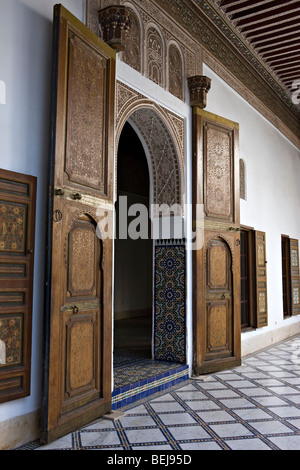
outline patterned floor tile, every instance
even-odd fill
[[[38,447],[37,443],[32,443],[32,449],[83,450],[179,450],[300,450],[300,364],[294,362],[295,338],[244,359],[242,365],[230,371],[224,371],[208,376],[206,380],[190,379],[169,389],[122,408],[123,416],[115,421],[101,419],[46,446]]]
[[[126,434],[128,441],[134,444],[139,443],[150,443],[165,442],[166,438],[160,429],[156,429],[151,428],[151,429],[126,430],[123,432]]]
[[[80,435],[81,447],[90,447],[105,446],[120,445],[121,441],[116,431],[108,430],[110,431],[99,431],[81,432]]]
[[[271,435],[278,434],[282,434],[291,432],[291,429],[279,421],[263,421],[261,422],[252,422],[251,425],[258,433],[263,434]]]
[[[271,450],[271,447],[267,444],[258,438],[250,438],[246,439],[237,439],[229,441],[225,441],[228,446],[231,450]]]
[[[253,434],[247,427],[242,424],[238,423],[227,423],[225,424],[218,424],[212,425],[210,426],[213,431],[220,437],[225,438],[232,437],[240,437],[244,436],[253,435]]]
[[[211,437],[209,433],[202,427],[200,426],[192,425],[190,426],[185,426],[175,427],[169,426],[168,429],[171,434],[176,441],[193,440],[202,439]]]
[[[160,414],[158,415],[163,424],[168,425],[173,425],[177,424],[178,425],[196,423],[195,419],[188,413],[166,413],[164,414]]]
[[[201,419],[202,420],[207,423],[218,422],[222,422],[235,421],[235,418],[226,411],[222,410],[215,410],[213,411],[201,411],[197,412],[197,414]]]
[[[278,449],[283,450],[300,450],[300,436],[298,435],[296,436],[283,436],[273,437],[269,438],[270,441],[277,446]]]

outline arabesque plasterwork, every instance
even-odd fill
[[[176,204],[181,205],[183,215],[184,193],[184,120],[175,114],[146,98],[138,92],[121,82],[117,80],[116,95],[116,150],[118,147],[118,143],[121,132],[126,121],[129,121],[133,126],[146,147],[150,163],[150,168],[153,185],[151,203],[160,205],[165,204],[169,206]]]
[[[149,25],[154,24],[164,39],[165,54],[164,87],[174,94],[168,82],[170,65],[169,55],[171,42],[176,43],[183,58],[183,82],[189,77],[202,74],[203,62],[207,65],[277,128],[295,145],[300,149],[300,140],[299,111],[261,62],[232,31],[207,0],[129,0],[86,0],[87,25],[99,35],[98,14],[98,9],[117,4],[125,5],[134,12],[136,19],[131,38],[127,39],[131,45],[131,64],[125,51],[119,54],[120,58],[136,68],[132,62],[136,55],[132,50],[132,46],[139,49],[141,65],[139,64],[141,73],[147,75],[145,70],[147,53],[145,34]],[[137,43],[137,23],[140,28],[140,42]],[[188,97],[185,92],[181,98],[188,101]],[[185,83],[183,83],[182,91],[185,91]]]

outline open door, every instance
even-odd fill
[[[54,49],[52,103],[52,139],[48,190],[49,194],[47,250],[44,389],[42,413],[42,442],[49,442],[106,413],[111,407],[112,307],[112,239],[99,236],[97,228],[100,207],[109,214],[113,209],[113,170],[115,67],[115,52],[59,4],[54,9]]]
[[[196,375],[214,372],[239,365],[241,360],[240,280],[240,228],[239,187],[238,124],[195,107],[193,111],[193,146],[194,150],[193,171],[193,219],[197,225],[196,212],[197,205],[202,205],[204,211],[203,246],[193,252],[193,307],[194,345],[193,368]]]

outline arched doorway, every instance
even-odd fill
[[[145,220],[146,226],[142,227],[138,224],[135,238],[130,237],[130,224],[137,218],[130,214],[130,208],[134,207],[139,208],[144,207],[144,214],[149,214],[149,171],[146,156],[142,144],[132,126],[127,122],[124,126],[120,137],[118,150],[116,220],[115,257],[114,302],[114,365],[129,364],[136,360],[145,358],[152,359],[152,308],[153,302],[152,298],[153,274],[152,270],[153,260],[153,247],[151,236],[149,218]]]
[[[113,359],[114,381],[114,389],[112,393],[112,408],[116,409],[188,378],[189,373],[186,361],[185,268],[185,240],[175,239],[160,230],[162,219],[167,220],[165,212],[160,213],[160,208],[170,208],[173,215],[182,221],[183,185],[182,145],[180,145],[181,125],[178,120],[174,122],[164,109],[147,100],[138,98],[137,102],[129,101],[127,107],[121,98],[117,105],[116,150],[116,182],[115,186],[116,230],[114,258],[114,354]],[[142,233],[142,240],[133,240],[127,236],[133,222]],[[147,222],[139,226],[136,221],[146,209]],[[128,216],[128,211],[132,208],[131,204],[139,204],[142,209],[132,211],[133,217]],[[117,97],[131,96],[131,92],[122,94],[120,88]],[[144,236],[149,230],[154,228],[154,236]],[[170,225],[174,226],[174,216],[170,216]],[[175,205],[178,209],[179,215],[174,210]],[[124,216],[126,221],[124,230]]]

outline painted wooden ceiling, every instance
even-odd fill
[[[246,41],[255,53],[275,76],[285,90],[290,94],[295,88],[295,80],[300,80],[300,1],[294,0],[258,0],[254,1],[244,0],[214,0],[210,2],[229,22],[233,30]]]

